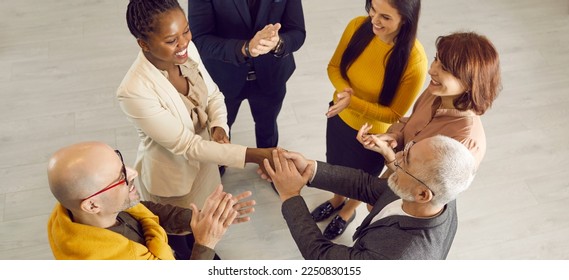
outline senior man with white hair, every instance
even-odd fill
[[[469,187],[475,173],[475,161],[471,153],[462,144],[451,138],[439,135],[416,142],[410,142],[403,151],[397,154],[394,161],[389,163],[395,165],[395,172],[387,179],[381,179],[359,170],[305,159],[301,154],[283,150],[273,151],[274,169],[266,161],[265,168],[278,191],[282,202],[282,212],[292,235],[304,258],[309,259],[446,259],[458,227],[455,198]],[[311,216],[308,208],[300,193],[304,185],[326,190],[365,202],[374,206],[353,235],[354,243],[351,247],[333,243],[324,237]]]

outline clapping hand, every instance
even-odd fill
[[[231,194],[223,192],[223,186],[220,184],[208,197],[201,211],[199,211],[196,205],[192,203],[189,208],[192,210],[192,216],[190,224],[194,236],[197,243],[213,249],[225,233],[231,224],[236,224],[251,220],[247,215],[254,211],[255,200],[245,201],[242,200],[251,196],[251,191],[244,192],[234,197]]]
[[[250,220],[249,214],[254,212],[255,210],[253,206],[256,204],[256,200],[242,201],[252,195],[251,191],[246,191],[232,198],[233,202],[233,209],[237,212],[237,216],[232,223],[235,224],[246,222]]]
[[[335,105],[330,106],[326,114],[327,117],[330,118],[337,115],[347,107],[348,107],[351,101],[351,97],[353,93],[353,89],[351,88],[347,88],[342,91],[343,92],[338,92],[336,95],[337,98],[334,104]]]
[[[233,208],[234,202],[232,199],[232,195],[222,191],[222,185],[220,184],[213,193],[209,195],[201,211],[199,211],[196,205],[192,203],[190,207],[192,211],[192,216],[190,224],[196,243],[213,249],[220,240],[239,213]]]
[[[257,57],[257,56],[266,54],[276,47],[280,39],[278,32],[282,26],[279,22],[275,24],[269,24],[265,26],[262,30],[258,31],[255,35],[249,42],[249,49],[252,57]]]

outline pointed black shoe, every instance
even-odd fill
[[[354,213],[351,218],[347,221],[345,221],[338,215],[335,216],[330,223],[326,228],[323,233],[324,237],[328,239],[328,240],[332,240],[336,238],[344,232],[347,227],[354,219],[356,215],[356,214],[355,210]]]
[[[331,216],[334,213],[342,209],[345,204],[345,201],[337,207],[335,209],[330,202],[331,201],[326,201],[314,209],[311,213],[312,218],[315,222],[319,222],[324,220]]]

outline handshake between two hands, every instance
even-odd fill
[[[282,201],[294,196],[300,195],[300,191],[304,185],[306,185],[313,176],[315,171],[315,161],[311,160],[307,160],[304,156],[296,152],[291,152],[281,148],[269,148],[265,149],[260,149],[262,156],[256,158],[262,158],[262,162],[254,161],[260,165],[257,172],[262,178],[270,182],[273,182],[277,190]],[[394,135],[389,133],[383,134],[368,134],[372,126],[365,123],[358,132],[356,138],[362,144],[364,148],[380,153],[388,162],[395,160],[395,154],[394,150],[397,146],[397,141]]]
[[[251,192],[247,191],[235,196],[223,191],[223,186],[219,185],[217,189],[208,197],[201,211],[194,204],[190,205],[193,212],[190,224],[197,243],[208,247],[214,248],[231,224],[246,222],[251,219],[247,216],[254,211],[255,200],[243,201],[251,196]],[[247,148],[246,162],[254,162],[260,165],[257,172],[262,178],[274,184],[283,202],[292,197],[300,195],[301,190],[313,176],[315,171],[315,161],[306,159],[302,154],[288,151],[282,148]],[[397,142],[392,134],[381,134],[375,135],[367,133],[372,127],[366,123],[358,132],[356,138],[365,148],[380,153],[389,161],[396,158],[393,149],[397,146]]]
[[[208,197],[200,212],[194,204],[190,205],[193,212],[191,226],[197,243],[208,247],[214,248],[231,224],[249,221],[248,214],[254,212],[255,200],[242,201],[251,196],[251,191],[246,191],[234,197],[230,194],[223,192],[223,186],[219,185],[217,189]],[[288,151],[282,148],[247,148],[246,162],[254,162],[260,165],[257,172],[262,178],[274,184],[282,202],[292,197],[300,195],[301,190],[313,176],[315,171],[315,161],[306,159],[302,154]],[[381,134],[375,135],[367,133],[372,127],[366,123],[358,132],[356,138],[365,148],[380,153],[389,161],[396,158],[393,149],[397,146],[397,142],[392,134]]]
[[[291,152],[281,148],[275,148],[271,150],[271,155],[264,158],[257,171],[261,178],[273,183],[278,192],[282,202],[292,197],[300,195],[301,190],[313,176],[315,163],[313,160],[307,160],[302,154],[295,152]]]
[[[294,196],[300,195],[300,191],[309,181],[314,175],[315,169],[315,161],[306,159],[302,154],[288,151],[282,148],[267,148],[251,151],[253,161],[259,165],[257,172],[262,178],[274,184],[282,201]],[[364,148],[380,153],[388,162],[395,160],[395,154],[394,149],[398,145],[395,136],[389,133],[373,135],[375,134],[368,134],[372,126],[365,123],[358,132],[356,138],[362,144]]]
[[[208,197],[203,207],[200,212],[195,204],[191,204],[192,216],[190,224],[196,243],[213,249],[225,233],[231,224],[246,222],[250,220],[249,214],[254,212],[254,205],[257,203],[253,200],[243,201],[252,195],[251,191],[247,191],[235,196],[223,191],[223,186],[220,184]],[[301,154],[284,150],[280,148],[266,148],[262,149],[252,149],[248,150],[248,156],[251,161],[259,164],[258,172],[262,178],[274,183],[282,201],[294,196],[300,195],[300,191],[312,176],[314,172],[314,161],[307,160]]]

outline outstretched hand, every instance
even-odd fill
[[[189,208],[192,210],[192,217],[190,223],[194,237],[197,243],[213,249],[225,233],[231,224],[246,222],[250,220],[249,214],[254,212],[255,200],[242,201],[252,195],[250,191],[244,192],[234,197],[230,194],[223,192],[223,186],[220,184],[208,197],[201,211],[199,211],[196,205],[192,203]]]
[[[249,214],[254,212],[255,210],[253,206],[257,203],[255,200],[242,201],[247,198],[248,198],[253,194],[249,191],[246,191],[232,198],[233,202],[233,209],[237,212],[237,216],[232,223],[235,224],[246,222],[250,220]]]
[[[239,213],[233,208],[234,202],[232,199],[232,195],[222,191],[222,185],[220,184],[207,198],[202,211],[199,211],[196,205],[192,203],[189,208],[192,210],[192,216],[190,224],[196,243],[213,249],[220,240]]]
[[[255,163],[259,165],[259,169],[261,169],[261,173],[262,172],[266,174],[266,171],[263,163],[264,159],[268,159],[271,166],[275,166],[273,164],[273,158],[271,153],[271,151],[277,148],[247,148],[246,151],[246,156],[245,160],[246,162]]]

